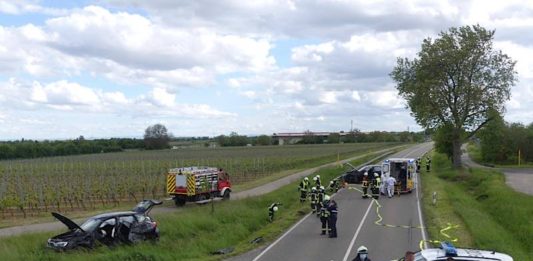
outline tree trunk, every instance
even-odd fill
[[[458,168],[461,167],[462,164],[461,159],[461,153],[462,153],[461,149],[462,141],[460,137],[454,137],[453,142],[452,140],[453,148],[453,156],[452,160],[454,168]]]

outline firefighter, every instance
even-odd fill
[[[421,159],[419,156],[416,161],[417,174],[418,173],[420,173],[421,165]]]
[[[427,172],[430,172],[431,162],[431,160],[429,156],[427,156],[426,161],[426,168]]]
[[[319,212],[321,224],[321,235],[326,235],[326,233],[329,234],[330,232],[328,225],[328,221],[330,214],[330,213],[328,210],[327,206],[329,202],[330,198],[328,195],[325,195],[324,200],[321,205],[322,205]]]
[[[300,183],[298,189],[300,192],[300,201],[301,203],[305,202],[305,201],[307,197],[307,192],[309,188],[309,181],[308,177],[305,177]]]
[[[371,260],[368,256],[368,249],[364,246],[360,246],[357,251],[357,256],[351,261],[371,261]]]
[[[336,238],[337,236],[337,231],[336,227],[338,211],[337,204],[335,200],[331,199],[328,203],[327,205],[327,209],[330,214],[328,220],[328,226],[330,231],[329,234],[329,238]]]
[[[316,213],[318,211],[317,206],[318,197],[316,188],[314,187],[311,188],[310,196],[311,208],[313,213]]]
[[[330,192],[335,193],[339,190],[339,183],[338,179],[332,179],[334,180],[330,181],[328,188]]]
[[[362,197],[364,198],[368,198],[368,191],[369,183],[368,176],[368,172],[365,172],[362,181],[362,189],[363,193]]]
[[[321,207],[323,207],[323,203],[325,196],[326,196],[324,187],[323,186],[319,186],[321,187],[317,190],[317,196],[318,194],[317,201],[317,205],[316,207],[318,211]],[[316,212],[317,217],[320,217],[320,215],[319,211]]]
[[[314,179],[315,183],[315,185],[318,189],[321,185],[321,180],[320,175],[316,175]]]
[[[272,203],[269,207],[268,209],[269,215],[269,221],[272,222],[273,222],[274,218],[274,213],[278,211],[278,206],[281,206],[281,203],[277,202],[274,202],[276,203]]]
[[[370,185],[371,189],[372,197],[376,199],[379,199],[379,194],[380,194],[379,190],[381,183],[380,177],[379,177],[378,173],[374,173],[374,179],[372,180]]]

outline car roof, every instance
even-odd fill
[[[502,261],[513,261],[512,257],[505,254],[492,251],[469,249],[456,248],[457,256],[451,256],[456,260],[474,260],[481,261],[479,260]],[[432,261],[435,260],[443,260],[447,257],[445,251],[439,248],[440,249],[428,249],[421,251],[422,256],[428,260]]]
[[[91,217],[91,219],[104,219],[108,218],[124,216],[128,216],[136,214],[138,214],[138,213],[131,211],[124,211],[120,212],[112,212],[100,214],[95,216]]]

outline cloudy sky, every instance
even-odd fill
[[[0,140],[19,139],[61,139],[78,137],[140,137],[148,125],[163,122],[175,136],[212,136],[236,131],[241,134],[255,134],[285,132],[349,130],[352,119],[356,128],[366,131],[377,130],[420,130],[397,94],[389,74],[398,56],[414,57],[422,40],[450,27],[478,23],[490,29],[496,29],[495,46],[516,60],[519,82],[513,89],[505,117],[508,121],[530,123],[533,119],[533,1],[425,1],[365,1],[265,0],[243,1],[200,0],[188,1],[165,0],[51,1],[27,0],[0,0]]]

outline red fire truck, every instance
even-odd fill
[[[229,199],[231,191],[231,183],[229,179],[229,175],[223,170],[215,167],[202,167],[195,166],[191,167],[183,167],[170,169],[167,175],[167,193],[172,196],[176,206],[183,206],[187,201],[192,202],[204,201],[213,197],[220,197],[223,199]]]

